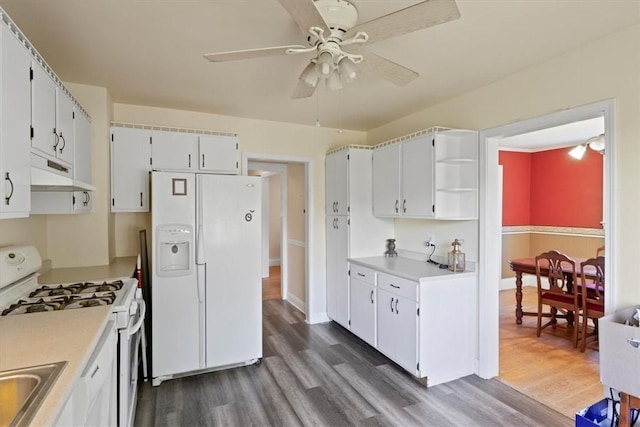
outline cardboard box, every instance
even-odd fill
[[[599,321],[600,378],[604,385],[634,396],[640,396],[640,347],[634,347],[632,340],[640,343],[640,327],[624,325],[625,321],[631,319],[639,306],[624,309],[610,315],[602,317]]]
[[[611,399],[604,399],[576,413],[575,422],[575,427],[611,426],[612,412],[613,414]]]

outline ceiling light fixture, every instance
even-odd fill
[[[578,160],[582,159],[588,147],[594,151],[604,155],[605,147],[605,135],[604,133],[597,136],[590,138],[582,144],[579,145],[570,150],[569,155],[574,158]]]

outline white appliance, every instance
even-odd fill
[[[112,313],[111,318],[117,331],[117,345],[109,345],[111,335],[105,333],[98,347],[105,346],[106,351],[96,351],[102,364],[107,364],[111,355],[115,363],[117,355],[117,378],[113,378],[113,383],[117,382],[117,407],[113,404],[113,413],[107,406],[109,401],[102,397],[98,397],[96,401],[92,396],[101,396],[104,390],[94,390],[97,380],[89,373],[90,380],[86,385],[92,393],[83,393],[82,405],[74,405],[74,419],[91,420],[97,416],[110,426],[117,424],[122,427],[133,425],[137,398],[138,360],[146,308],[138,289],[136,279],[127,277],[65,284],[39,284],[37,279],[42,259],[34,246],[0,247],[0,316],[27,315],[33,312],[79,309],[101,305],[110,305]],[[105,377],[98,382],[108,388],[110,383]]]
[[[260,362],[262,357],[261,252],[261,180],[257,177],[165,172],[153,171],[151,176],[152,184],[152,325],[152,384],[156,386],[165,380],[180,376]]]

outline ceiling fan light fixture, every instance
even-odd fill
[[[306,84],[311,87],[317,87],[318,81],[319,81],[319,77],[316,71],[316,65],[314,62],[310,62],[305,68],[301,74],[299,79]]]
[[[351,59],[345,57],[338,62],[338,67],[340,78],[343,83],[351,83],[357,77],[358,71],[355,65]]]
[[[336,91],[341,90],[343,86],[342,85],[341,79],[337,69],[337,67],[329,76],[326,82],[326,86],[329,91]]]
[[[322,78],[328,78],[332,74],[333,68],[333,57],[331,53],[327,52],[321,52],[317,58],[316,67],[316,71],[318,75]]]
[[[575,147],[571,150],[569,151],[569,155],[575,159],[580,160],[581,160],[584,155],[586,151],[586,144],[582,144]]]

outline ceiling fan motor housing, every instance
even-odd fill
[[[320,14],[321,14],[327,25],[331,30],[331,35],[326,38],[333,37],[343,40],[344,34],[348,30],[356,25],[358,20],[358,12],[354,5],[345,0],[316,0],[314,3]]]

